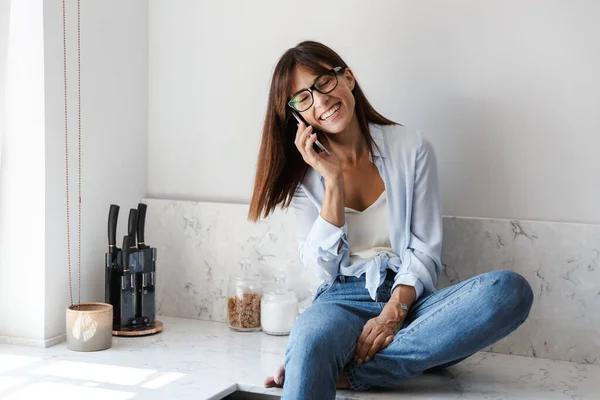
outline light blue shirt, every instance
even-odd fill
[[[442,216],[436,157],[431,143],[420,133],[398,125],[383,126],[370,124],[370,132],[379,149],[374,148],[374,157],[370,157],[377,167],[385,185],[389,220],[388,227],[394,256],[382,253],[370,259],[357,261],[351,265],[349,259],[349,245],[347,224],[339,227],[323,219],[320,215],[325,193],[324,178],[311,166],[294,194],[291,205],[296,217],[296,233],[299,249],[299,256],[304,266],[311,270],[320,278],[331,282],[339,275],[359,277],[366,272],[366,287],[375,302],[377,289],[383,283],[388,269],[396,273],[392,291],[399,284],[414,286],[418,299],[423,292],[433,293],[441,270]]]

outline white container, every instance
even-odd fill
[[[264,291],[261,301],[261,327],[262,331],[270,335],[289,335],[295,321],[299,314],[297,297],[294,291],[287,289],[283,286],[283,280],[281,276],[275,277],[275,284],[271,285],[268,289]]]

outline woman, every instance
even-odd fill
[[[336,387],[358,390],[396,385],[429,369],[452,365],[506,336],[524,322],[534,301],[531,287],[521,275],[508,271],[488,272],[436,292],[436,282],[441,270],[442,220],[436,160],[432,145],[423,135],[384,118],[369,103],[348,66],[333,50],[319,43],[307,41],[288,50],[277,63],[272,80],[249,217],[253,221],[270,214],[279,203],[285,208],[291,204],[296,216],[299,253],[302,263],[323,280],[310,307],[298,317],[289,338],[284,364],[264,385],[283,387],[283,399],[334,399]],[[291,111],[299,113],[310,126],[295,121]],[[330,154],[316,151],[315,140],[323,144]]]

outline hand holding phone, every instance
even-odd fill
[[[303,160],[320,174],[327,181],[337,181],[342,174],[341,163],[335,153],[331,153],[326,149],[319,154],[316,149],[317,134],[315,134],[312,126],[306,126],[304,122],[298,124],[294,144],[302,156]],[[325,157],[325,152],[330,155]]]
[[[324,152],[329,156],[331,156],[331,153],[320,143],[318,139],[314,142],[315,146],[314,149],[317,153]],[[299,123],[304,123],[308,129],[309,125],[296,110],[292,109],[291,108],[291,112],[294,117],[298,122]],[[317,133],[318,132],[313,129],[313,131],[316,135]]]

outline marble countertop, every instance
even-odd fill
[[[163,317],[164,331],[157,335],[140,338],[114,338],[112,349],[93,353],[81,353],[69,351],[64,343],[45,349],[5,345],[0,345],[0,399],[130,399],[135,398],[154,399],[184,399],[217,400],[237,390],[277,395],[281,389],[263,389],[262,384],[264,378],[282,364],[288,337],[269,336],[261,332],[241,333],[231,331],[225,323]],[[425,374],[406,383],[393,390],[375,390],[364,392],[338,391],[338,399],[583,399],[596,399],[600,390],[600,366],[481,352],[441,373]]]

